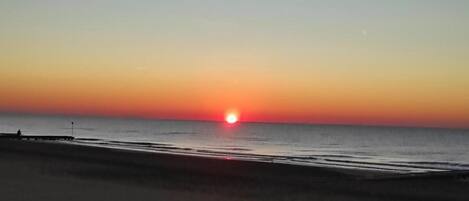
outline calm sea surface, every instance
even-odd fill
[[[402,172],[412,172],[454,170],[469,170],[469,131],[453,129],[409,128],[377,127],[349,126],[330,126],[275,124],[245,123],[230,125],[220,122],[171,121],[99,118],[5,115],[0,115],[0,132],[16,132],[19,128],[25,134],[72,135],[71,121],[75,122],[72,136],[78,138],[75,143],[97,146],[102,146],[118,148],[222,158],[227,159],[252,160],[303,165],[324,166],[338,166],[346,168],[360,168]]]

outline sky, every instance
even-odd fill
[[[335,124],[354,124],[451,127],[469,127],[469,1],[445,0],[358,0],[354,1],[260,0],[172,0],[136,1],[2,0],[0,6],[0,112],[84,115],[198,120],[222,120],[227,110],[239,112],[241,121]]]

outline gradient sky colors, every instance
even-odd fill
[[[469,127],[469,1],[396,0],[382,1],[375,0],[363,1],[274,1],[232,0],[180,1],[176,0],[158,1],[40,1],[6,0],[0,2],[0,111],[13,112],[123,116],[156,118],[223,120],[226,110],[237,110],[242,121],[260,121],[318,123],[370,124],[452,127]]]

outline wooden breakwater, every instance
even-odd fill
[[[18,135],[15,133],[0,133],[0,139],[9,139],[28,140],[72,140],[75,138],[71,136],[66,136],[40,135]]]

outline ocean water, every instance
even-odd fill
[[[301,125],[287,124],[242,123],[231,125],[221,122],[150,120],[72,117],[17,115],[0,115],[0,132],[15,132],[20,128],[24,135],[72,135],[78,139],[71,143],[155,152],[159,152],[221,158],[229,160],[253,160],[274,163],[286,163],[299,165],[320,166],[335,166],[347,168],[371,169],[401,173],[458,170],[469,170],[469,130],[453,129],[378,127],[352,126]],[[75,123],[72,130],[71,121]]]

